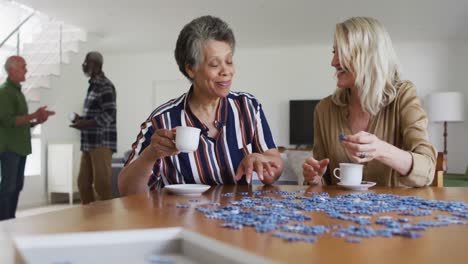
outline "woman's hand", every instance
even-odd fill
[[[275,174],[274,170],[280,166],[273,161],[269,161],[264,155],[258,153],[254,153],[244,157],[239,166],[236,173],[235,180],[238,181],[245,175],[247,183],[250,185],[253,171],[255,171],[262,182],[265,183],[266,177],[273,178]]]
[[[172,156],[178,154],[179,152],[176,147],[174,142],[175,138],[175,129],[170,130],[166,129],[158,129],[152,134],[150,145],[146,149],[150,154],[152,160],[160,159],[168,156]]]
[[[367,132],[362,131],[352,135],[348,135],[344,136],[342,143],[354,162],[361,163],[368,162],[374,159],[378,159],[381,155],[384,150],[387,143],[381,140],[376,136]]]
[[[413,164],[413,158],[409,151],[402,150],[380,139],[376,136],[366,132],[362,131],[352,135],[344,136],[342,143],[354,162],[362,163],[371,161],[375,159],[392,168],[405,177],[411,171]]]
[[[326,171],[329,163],[329,159],[325,159],[318,161],[311,156],[311,157],[307,158],[303,164],[303,169],[304,183],[314,184],[318,184],[317,185],[322,183],[322,178]]]
[[[153,172],[153,168],[157,160],[169,156],[178,154],[179,152],[176,148],[174,141],[175,137],[175,129],[171,130],[165,129],[156,129],[152,135],[150,143],[143,151],[140,156],[130,163],[125,166],[121,171],[118,178],[118,182],[120,194],[123,196],[131,194],[140,193],[147,191],[148,185],[148,178]]]

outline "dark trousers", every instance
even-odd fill
[[[24,173],[26,160],[26,156],[22,156],[18,154],[11,152],[4,152],[0,154],[0,221],[8,219],[15,218],[15,215],[18,203],[20,193],[23,188],[24,182]]]

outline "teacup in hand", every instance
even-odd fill
[[[342,184],[349,185],[360,185],[362,181],[363,173],[363,165],[361,164],[345,163],[339,163],[340,167],[333,170],[333,173],[334,177],[340,180]],[[339,176],[335,173],[339,171],[340,176]]]
[[[201,130],[199,128],[182,126],[178,126],[177,128],[176,126],[176,147],[180,152],[184,152],[188,153],[197,150],[199,143]]]
[[[68,115],[68,119],[73,123],[75,123],[77,116],[78,115],[74,112],[70,112]]]

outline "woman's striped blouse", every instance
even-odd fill
[[[220,130],[216,138],[209,138],[208,129],[191,111],[188,103],[193,87],[189,92],[158,107],[141,126],[141,130],[132,146],[132,151],[126,163],[128,164],[135,160],[150,143],[154,131],[161,128],[170,129],[180,126],[191,126],[201,128],[200,142],[197,151],[190,153],[182,153],[155,161],[152,174],[149,178],[148,186],[153,186],[157,179],[162,179],[165,184],[199,183],[211,185],[228,184],[246,184],[245,177],[236,183],[234,179],[238,165],[246,155],[253,153],[262,153],[270,149],[276,148],[269,126],[261,106],[253,95],[241,92],[231,92],[227,97],[221,98],[214,124]]]

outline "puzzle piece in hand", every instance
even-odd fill
[[[340,142],[345,140],[345,136],[342,132],[341,134],[340,132],[339,137]]]

